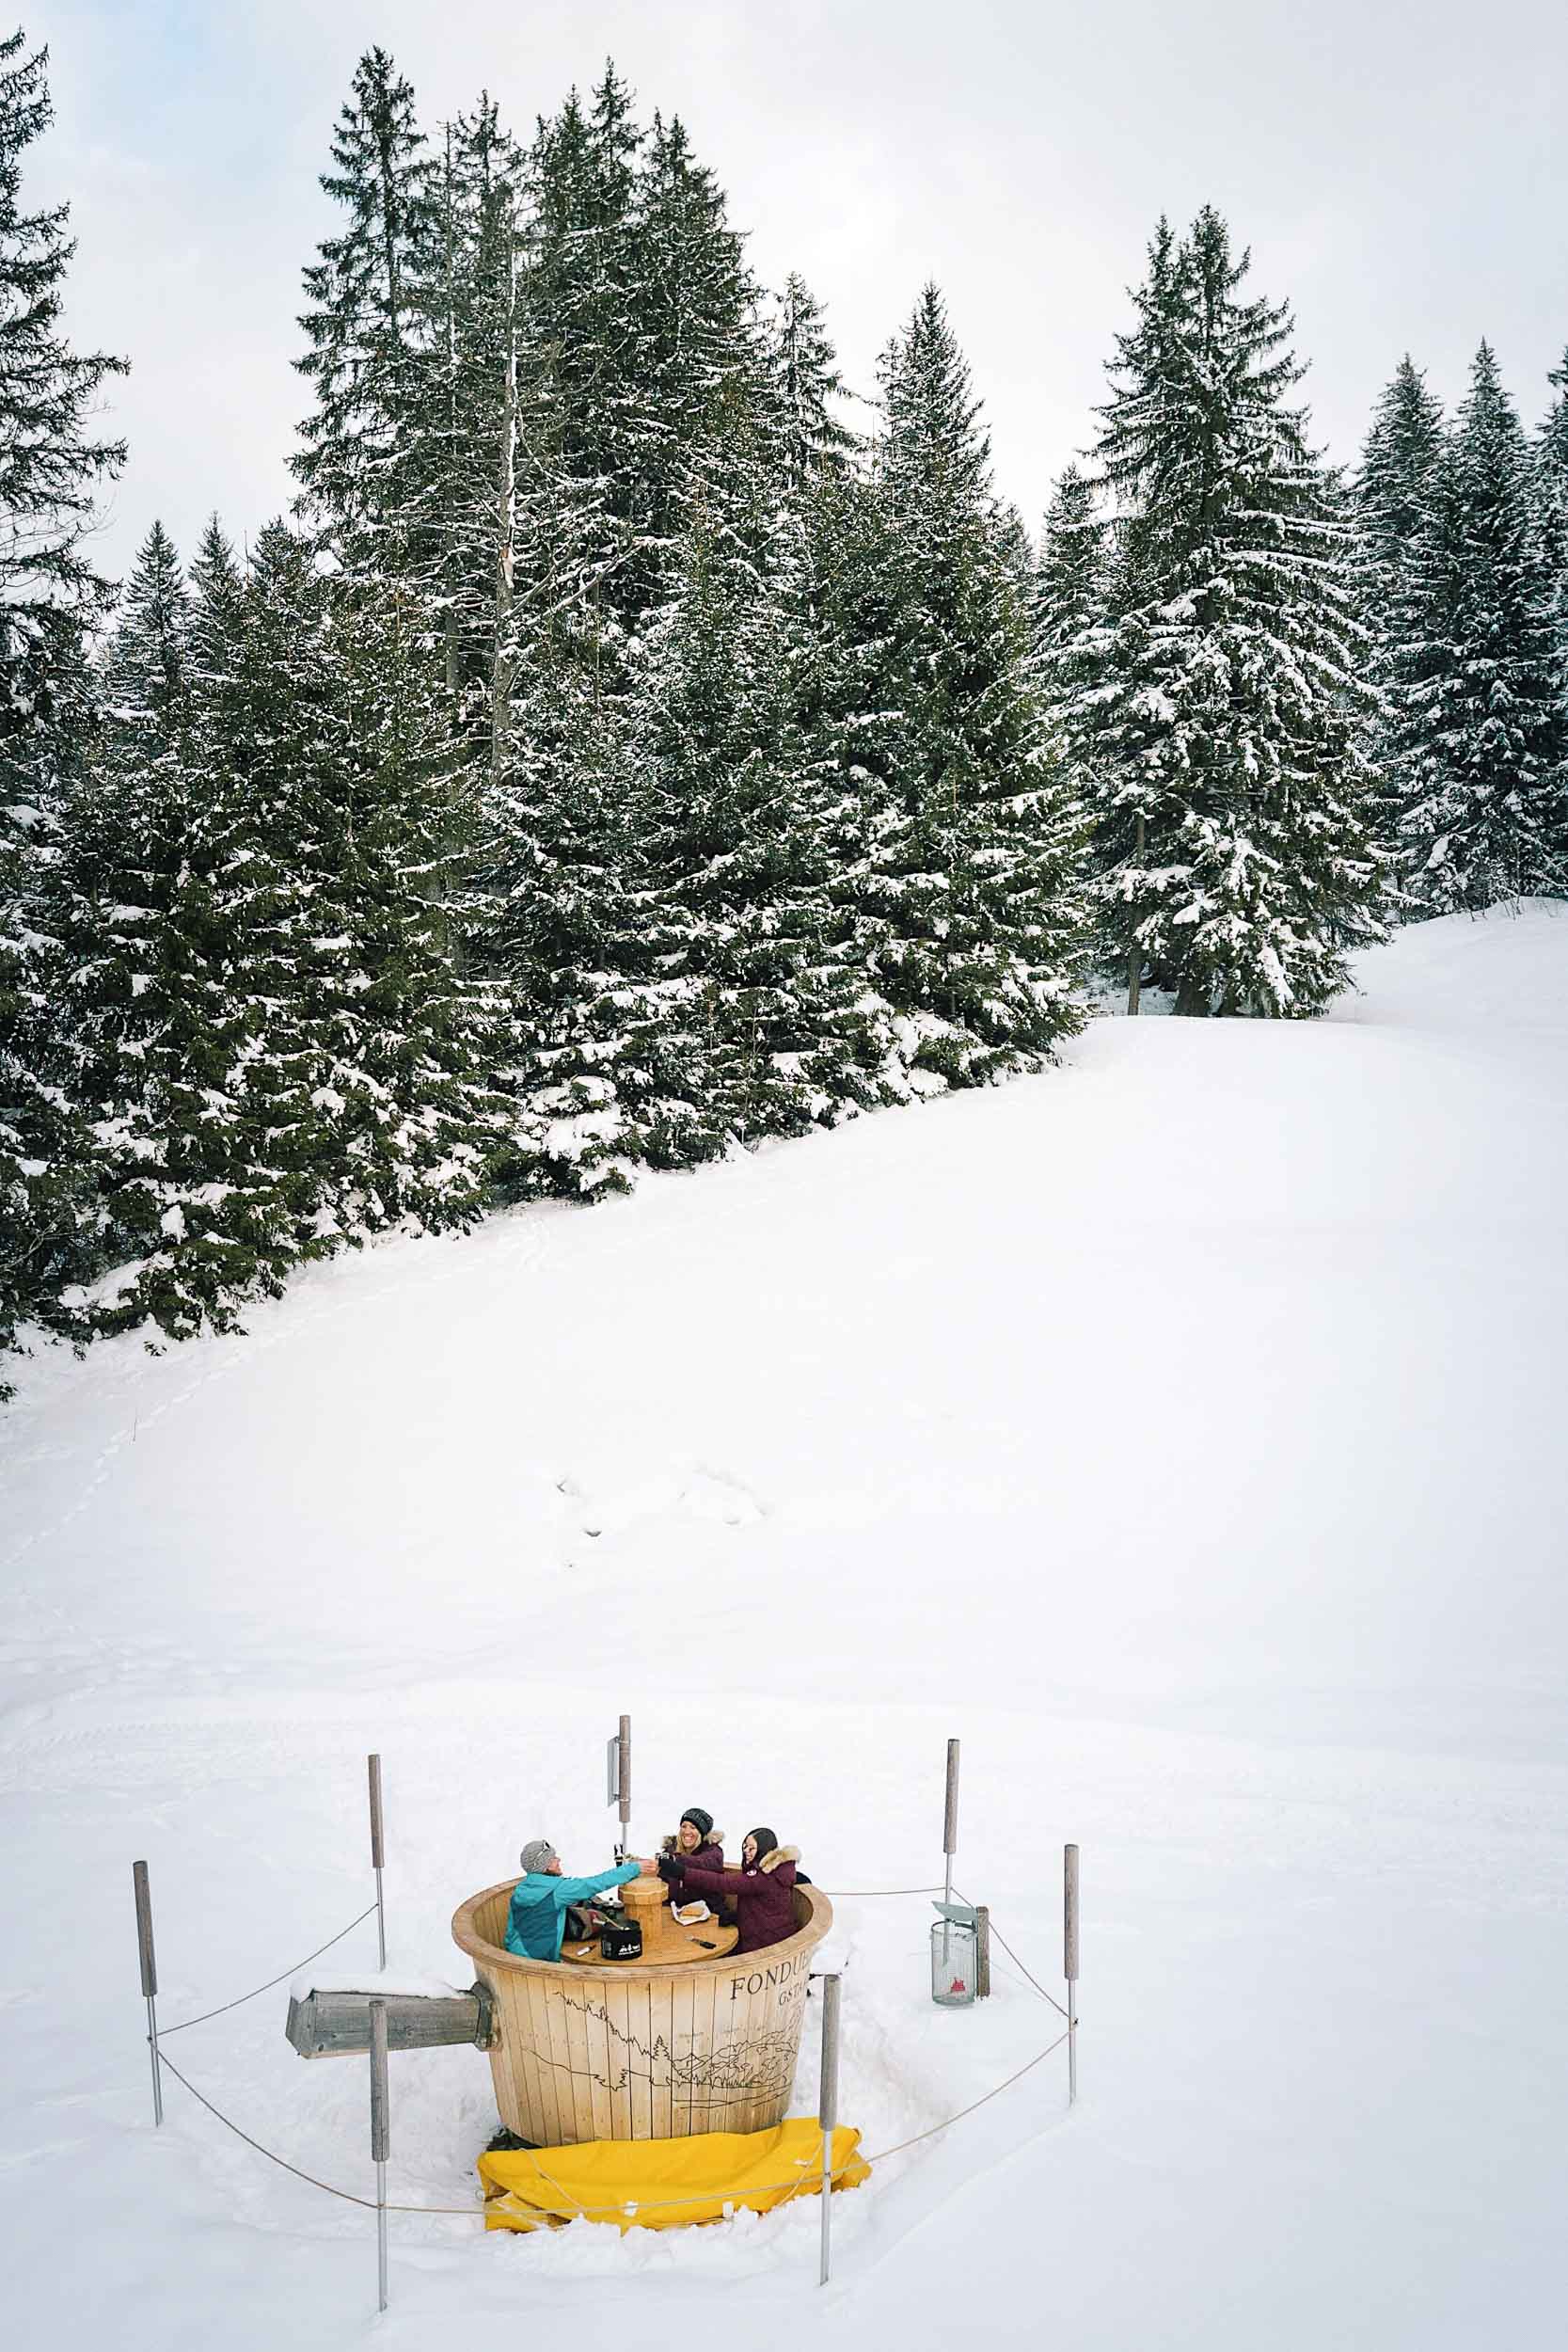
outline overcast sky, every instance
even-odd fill
[[[70,295],[74,337],[133,359],[111,413],[132,450],[99,545],[103,567],[119,574],[156,515],[187,555],[211,510],[242,537],[288,502],[287,453],[306,399],[296,373],[300,271],[333,216],[316,183],[358,54],[380,41],[413,83],[428,130],[488,87],[519,134],[613,56],[648,114],[678,114],[722,184],[765,283],[799,268],[823,302],[850,381],[870,390],[876,354],[930,277],[942,285],[991,427],[999,487],[1036,524],[1055,473],[1088,439],[1106,359],[1159,212],[1183,223],[1211,200],[1254,253],[1251,290],[1291,300],[1319,438],[1340,459],[1354,455],[1376,394],[1407,347],[1446,401],[1458,398],[1477,341],[1490,339],[1528,422],[1542,415],[1568,337],[1568,8],[1546,0],[49,0],[24,17],[30,39],[50,42],[57,122],[29,160],[28,199],[70,199],[79,247]]]

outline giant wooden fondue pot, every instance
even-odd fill
[[[494,2000],[494,2034],[490,2055],[498,2107],[504,2125],[523,2139],[542,2148],[594,2139],[660,2139],[713,2131],[751,2132],[782,2122],[790,2106],[812,1954],[832,1925],[831,1901],[813,1886],[793,1889],[796,1931],[783,1943],[739,1958],[658,1958],[665,1946],[657,1911],[669,1891],[660,1881],[631,1882],[622,1891],[629,1913],[644,1921],[643,1962],[570,1965],[520,1958],[506,1950],[503,1938],[515,1878],[473,1897],[454,1915],[451,1932]]]

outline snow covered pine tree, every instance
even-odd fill
[[[1562,892],[1568,878],[1568,818],[1564,807],[1563,712],[1555,627],[1557,586],[1543,532],[1540,472],[1488,345],[1481,343],[1473,365],[1470,387],[1434,468],[1429,509],[1391,624],[1390,737],[1406,864],[1404,887],[1421,912],[1472,910],[1529,892]]]
[[[871,479],[825,485],[817,521],[818,755],[838,774],[842,841],[833,897],[850,957],[888,1009],[894,1044],[885,1082],[903,1097],[983,1082],[1039,1063],[1081,1018],[1073,996],[1085,943],[1077,811],[1051,755],[1031,667],[1026,587],[1013,555],[1010,521],[991,494],[989,447],[969,374],[936,287],[927,286],[908,326],[882,357],[883,427],[873,448]]]
[[[68,207],[29,213],[21,206],[22,157],[52,119],[45,49],[28,55],[21,31],[0,40],[0,1358],[14,1343],[23,1321],[71,1327],[61,1292],[91,1268],[98,1249],[84,1124],[70,1089],[70,1053],[55,1009],[62,969],[60,858],[64,800],[83,760],[94,716],[84,637],[109,595],[83,550],[97,490],[121,468],[124,443],[91,437],[87,421],[106,378],[126,366],[117,358],[74,353],[60,329],[65,280],[74,247],[67,232]]]
[[[1358,728],[1365,710],[1365,639],[1354,611],[1354,541],[1332,482],[1307,444],[1306,413],[1287,402],[1303,371],[1291,355],[1288,307],[1238,296],[1248,256],[1232,257],[1227,224],[1207,207],[1180,246],[1163,220],[1155,232],[1132,331],[1120,337],[1097,450],[1099,484],[1114,503],[1101,609],[1091,624],[1046,649],[1055,668],[1053,718],[1092,804],[1107,954],[1137,955],[1185,1013],[1313,1014],[1348,982],[1347,951],[1380,935],[1383,886]]]

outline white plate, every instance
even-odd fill
[[[690,1926],[700,1924],[713,1916],[705,1901],[699,1900],[688,1904],[673,1907],[673,1916],[682,1925]]]

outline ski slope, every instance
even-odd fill
[[[151,1357],[132,1341],[31,1362],[0,1425],[0,1750],[5,1793],[5,2191],[12,2306],[34,2346],[446,2347],[501,2329],[736,2334],[752,2349],[1058,2342],[1079,2352],[1429,2352],[1548,2344],[1560,2321],[1568,1877],[1562,1360],[1568,1320],[1568,909],[1535,903],[1515,915],[1426,924],[1362,961],[1363,993],[1317,1025],[1098,1021],[1054,1073],[645,1185],[629,1202],[514,1213],[467,1238],[388,1242],[310,1274],[231,1337]],[[579,1868],[609,1858],[602,1743],[624,1708],[636,1720],[635,1842],[644,1848],[697,1801],[731,1837],[768,1821],[828,1888],[916,1887],[939,1876],[942,1741],[965,1742],[958,1883],[1059,1994],[1061,1842],[1083,1846],[1082,2095],[1069,2120],[1062,2055],[834,2203],[834,2282],[816,2288],[816,2204],[686,2234],[487,2236],[462,2217],[393,2218],[392,2310],[377,2321],[372,2218],[276,2170],[173,2086],[153,2135],[131,1915],[130,1861],[150,1862],[166,2023],[225,2001],[308,1952],[369,1900],[362,1759],[385,1757],[391,1982],[467,1981],[449,1915],[542,1832]],[[928,2003],[922,1897],[840,1902],[846,2042],[842,2111],[874,2153],[953,2114],[1053,2039],[1053,2015],[1007,1964],[990,2004],[956,2015]],[[298,2061],[282,2039],[286,1985],[169,2042],[191,2080],[258,2138],[326,2182],[371,2194],[363,2067]],[[391,2196],[465,2206],[495,2113],[483,2058],[451,2049],[393,2058]],[[372,1982],[375,1934],[367,1923],[305,1979]],[[812,2019],[795,2107],[816,2109]]]

